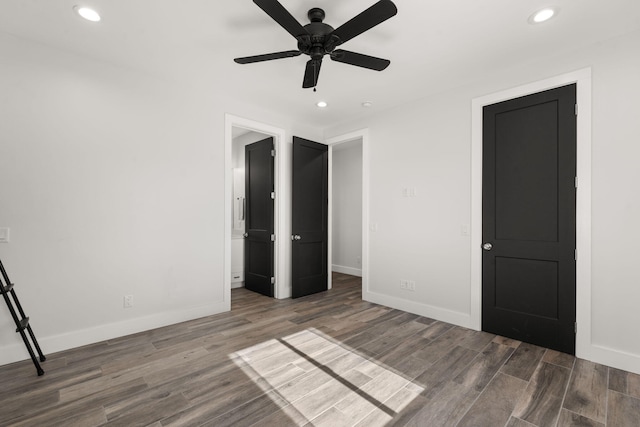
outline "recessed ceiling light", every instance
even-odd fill
[[[370,101],[365,101],[360,105],[365,108],[369,108],[373,106],[373,103]]]
[[[529,24],[538,24],[547,21],[556,15],[557,15],[558,9],[556,8],[552,8],[548,7],[538,11],[533,14],[529,17]]]
[[[328,103],[324,101],[320,101],[316,103],[316,106],[320,108],[326,108],[328,105]]]
[[[77,5],[73,7],[74,11],[80,16],[85,19],[94,22],[99,22],[101,19],[100,15],[94,10],[90,8],[82,6]]]

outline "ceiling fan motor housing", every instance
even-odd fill
[[[311,22],[303,27],[310,34],[298,38],[298,49],[303,53],[308,55],[315,60],[321,60],[324,55],[332,52],[336,48],[336,43],[327,43],[328,36],[335,30],[329,25],[322,22],[325,17],[325,12],[319,8],[311,8],[308,13],[308,17]]]

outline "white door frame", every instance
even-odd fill
[[[362,291],[363,295],[368,292],[369,278],[369,174],[369,128],[359,130],[341,135],[325,140],[325,144],[329,145],[329,158],[328,177],[329,181],[328,202],[328,260],[327,264],[328,272],[328,289],[332,288],[332,179],[332,170],[333,146],[359,139],[362,141],[362,253],[361,257],[362,279]]]
[[[591,67],[477,98],[472,100],[471,190],[471,308],[470,312],[472,327],[481,330],[482,284],[482,131],[483,106],[575,83],[577,84],[577,102],[578,106],[577,127],[577,169],[578,185],[576,197],[576,244],[577,250],[576,273],[576,321],[577,325],[576,346],[576,356],[591,360],[591,190]]]
[[[279,155],[284,144],[286,133],[283,129],[248,119],[225,113],[225,217],[224,258],[224,291],[223,300],[229,311],[231,306],[231,247],[232,213],[232,183],[233,179],[232,168],[232,128],[237,127],[265,134],[274,138],[274,145],[276,153],[274,164],[274,182],[276,197],[274,208],[274,231],[276,238],[274,245],[274,275],[276,285],[274,291],[274,298],[285,298],[290,296],[290,290],[287,296],[286,266],[290,264],[283,253],[287,244],[279,244],[284,238],[283,234],[287,230],[282,225],[281,203],[284,201],[284,197],[277,197],[288,192],[283,191],[284,183],[281,174],[282,163],[285,156]]]

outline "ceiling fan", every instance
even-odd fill
[[[308,11],[309,24],[303,26],[276,0],[252,0],[256,4],[298,41],[298,50],[292,50],[238,58],[233,59],[236,63],[245,64],[299,56],[304,53],[312,58],[307,62],[302,88],[315,88],[317,84],[321,65],[324,55],[329,55],[332,60],[373,70],[382,71],[390,64],[388,60],[336,48],[342,44],[396,15],[397,9],[394,3],[389,0],[381,0],[336,29],[322,22],[325,17],[325,12],[319,8],[313,8]]]

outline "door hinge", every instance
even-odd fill
[[[275,234],[271,234],[271,235],[270,237],[272,242],[274,242],[276,239]]]
[[[575,115],[578,116],[578,114],[579,108],[577,102],[575,105]]]
[[[574,322],[574,333],[577,334],[577,322]]]
[[[574,182],[575,187],[577,190],[578,186],[578,178],[576,175]]]
[[[275,157],[275,149],[272,149],[271,152],[271,156],[274,157]]]
[[[275,192],[271,192],[271,199],[275,200]]]
[[[574,260],[577,261],[577,249],[574,249]]]
[[[271,277],[270,281],[272,285],[275,284],[275,277]]]

